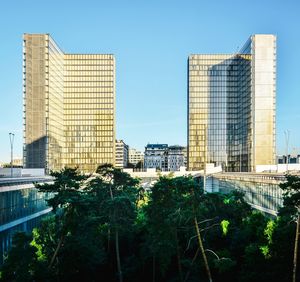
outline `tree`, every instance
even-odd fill
[[[50,175],[54,177],[53,183],[49,184],[47,183],[34,185],[42,192],[51,193],[55,194],[51,199],[47,200],[49,206],[51,206],[57,218],[59,218],[59,222],[58,226],[60,230],[60,238],[56,248],[51,259],[49,263],[49,269],[53,266],[58,253],[64,241],[65,237],[70,230],[76,228],[76,219],[74,222],[74,215],[78,213],[77,207],[81,204],[85,204],[81,197],[82,192],[81,187],[83,183],[88,177],[80,174],[77,168],[65,168],[58,172],[50,172]]]
[[[90,180],[86,188],[87,191],[95,196],[94,207],[100,218],[100,222],[108,227],[108,250],[110,243],[110,235],[112,231],[115,236],[115,247],[117,266],[119,281],[123,282],[123,276],[121,264],[120,247],[120,233],[130,231],[135,221],[137,211],[138,191],[137,184],[140,182],[136,179],[133,179],[129,174],[125,173],[109,164],[105,164],[98,167],[96,171],[98,175]]]
[[[217,193],[204,193],[192,177],[160,177],[151,190],[146,192],[138,185],[138,181],[120,170],[106,164],[98,168],[95,174],[88,176],[81,175],[76,169],[64,169],[53,174],[53,183],[36,186],[43,192],[52,193],[52,198],[48,201],[54,212],[45,218],[31,236],[23,234],[15,236],[14,244],[2,268],[2,281],[96,281],[103,277],[110,281],[116,280],[141,281],[207,281],[213,278],[213,282],[226,281],[238,282],[263,281],[290,281],[293,273],[296,280],[297,250],[297,230],[295,239],[295,231],[299,217],[299,178],[291,178],[283,185],[284,193],[284,205],[278,218],[271,219],[256,211],[252,211],[249,205],[245,202],[241,193],[233,192],[225,195]],[[289,271],[292,264],[295,272]]]
[[[201,232],[210,228],[210,223],[214,223],[215,218],[208,219],[204,199],[206,198],[192,177],[179,177],[175,178],[167,177],[160,177],[153,187],[150,196],[150,200],[146,209],[148,221],[147,224],[150,236],[148,240],[149,248],[153,256],[153,276],[155,280],[155,269],[157,260],[163,279],[167,279],[168,272],[166,271],[171,269],[173,261],[173,257],[176,257],[178,277],[183,281],[184,280],[183,269],[183,261],[188,268],[185,279],[186,281],[190,275],[189,267],[192,267],[198,255],[199,249],[202,256],[207,275],[211,281],[210,269],[202,239]],[[190,248],[191,244],[195,248],[193,259],[186,259],[187,253],[191,253]],[[191,239],[197,239],[199,246],[191,243]],[[205,224],[206,228],[199,229],[200,224]]]
[[[286,215],[293,219],[296,223],[296,231],[294,245],[294,249],[293,272],[293,282],[296,282],[297,271],[298,255],[298,250],[300,227],[300,177],[293,175],[286,175],[286,182],[280,184],[280,187],[283,191],[283,208],[279,211],[279,215]]]
[[[36,241],[42,248],[48,263],[48,269],[52,271],[58,279],[65,280],[71,280],[82,276],[86,280],[92,279],[92,277],[96,275],[97,269],[105,261],[105,256],[101,240],[99,240],[98,229],[99,224],[92,207],[93,207],[94,198],[85,189],[87,180],[90,175],[83,175],[75,168],[65,168],[58,172],[50,172],[54,178],[53,183],[41,184],[36,186],[41,192],[52,193],[53,197],[47,201],[53,209],[54,216],[42,223],[38,231],[38,237]]]
[[[3,266],[1,276],[1,281],[14,282],[26,282],[33,281],[33,273],[36,268],[36,264],[35,255],[35,251],[36,251],[34,247],[30,245],[30,241],[33,240],[31,236],[21,232],[15,234],[13,240],[13,245],[8,257],[5,261]]]

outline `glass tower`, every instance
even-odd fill
[[[108,163],[114,164],[115,160],[115,61],[113,55],[105,54],[64,54],[48,34],[24,34],[23,88],[24,98],[24,164],[26,168],[44,168],[48,171],[60,169],[65,166],[72,167],[78,166],[81,171],[92,172],[99,164]]]
[[[204,168],[204,163],[214,163],[223,167],[227,171],[254,171],[256,165],[275,164],[275,108],[276,86],[276,37],[272,35],[252,35],[241,50],[237,54],[197,55],[190,55],[188,61],[188,170],[200,170]]]

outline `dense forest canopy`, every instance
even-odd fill
[[[287,176],[286,182],[280,185],[284,192],[284,205],[277,218],[271,218],[251,209],[240,193],[236,192],[226,195],[215,193],[205,194],[192,177],[160,177],[149,193],[141,188],[138,180],[109,165],[103,165],[98,168],[96,174],[89,176],[82,175],[75,169],[66,168],[59,172],[51,172],[55,179],[53,184],[35,185],[41,192],[54,192],[54,197],[47,202],[53,209],[52,214],[44,219],[39,227],[30,234],[18,233],[14,236],[13,246],[6,259],[1,271],[1,281],[175,281],[283,281],[295,281],[300,277],[297,265],[300,195],[300,179],[295,176]]]

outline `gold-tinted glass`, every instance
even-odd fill
[[[115,87],[114,83],[115,71],[114,57],[111,55],[98,55],[69,54],[65,56],[65,82],[64,111],[65,137],[66,143],[64,155],[64,164],[67,166],[78,166],[82,171],[93,172],[99,164],[108,163],[114,164],[115,148]]]
[[[46,168],[46,170],[58,170],[65,166],[73,167],[77,166],[82,172],[93,172],[98,165],[106,163],[115,164],[115,63],[113,55],[91,54],[64,54],[48,34],[24,34],[24,41],[24,163],[26,168]]]
[[[276,37],[272,35],[253,35],[246,43],[239,53],[227,55],[190,55],[188,64],[188,170],[199,170],[204,168],[204,163],[212,163],[222,166],[225,171],[254,171],[257,164],[275,164],[275,105],[276,89],[275,85],[276,77]]]

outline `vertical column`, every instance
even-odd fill
[[[275,163],[275,113],[276,101],[275,103],[276,95],[276,37],[273,35],[254,35],[252,38],[252,45],[253,59],[252,63],[253,95],[252,99],[253,109],[253,165],[252,169],[255,170],[255,165],[270,165]]]

